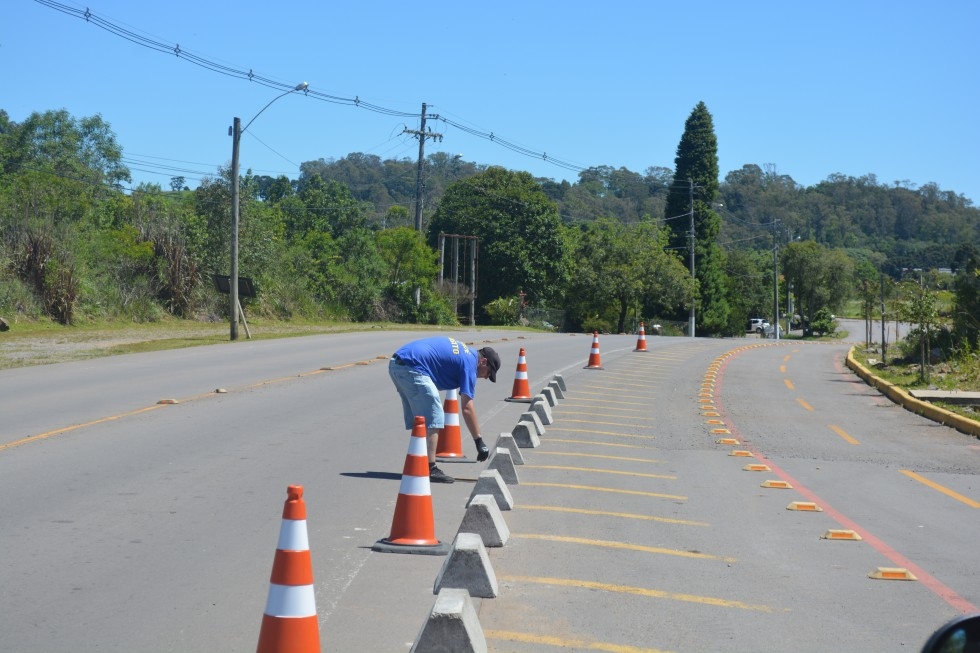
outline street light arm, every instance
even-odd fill
[[[270,106],[279,99],[293,92],[306,90],[309,86],[307,82],[302,82],[292,89],[288,90],[280,95],[274,98],[257,113],[245,126],[239,130],[239,136],[247,130],[254,120]]]

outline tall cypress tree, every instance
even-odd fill
[[[665,211],[665,218],[670,234],[670,247],[687,266],[690,260],[691,213],[693,209],[695,273],[699,293],[695,308],[696,335],[727,335],[730,331],[726,281],[724,273],[724,253],[717,243],[721,219],[711,206],[719,190],[719,171],[716,140],[712,117],[703,101],[699,102],[688,118],[676,153],[674,176]]]

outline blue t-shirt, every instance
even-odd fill
[[[445,336],[439,336],[412,341],[399,349],[394,353],[401,361],[417,371],[428,375],[439,390],[459,389],[459,393],[474,399],[479,356],[477,351],[469,349],[466,344],[453,338]]]

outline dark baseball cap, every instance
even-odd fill
[[[496,351],[490,347],[485,347],[477,351],[481,357],[485,358],[489,369],[489,373],[488,377],[491,382],[496,382],[496,373],[500,367],[500,358]]]

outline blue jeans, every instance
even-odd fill
[[[432,380],[426,375],[418,372],[392,358],[389,363],[389,374],[402,400],[405,428],[411,430],[414,425],[415,416],[425,417],[427,430],[440,429],[444,427],[444,412],[442,400],[439,392]]]

